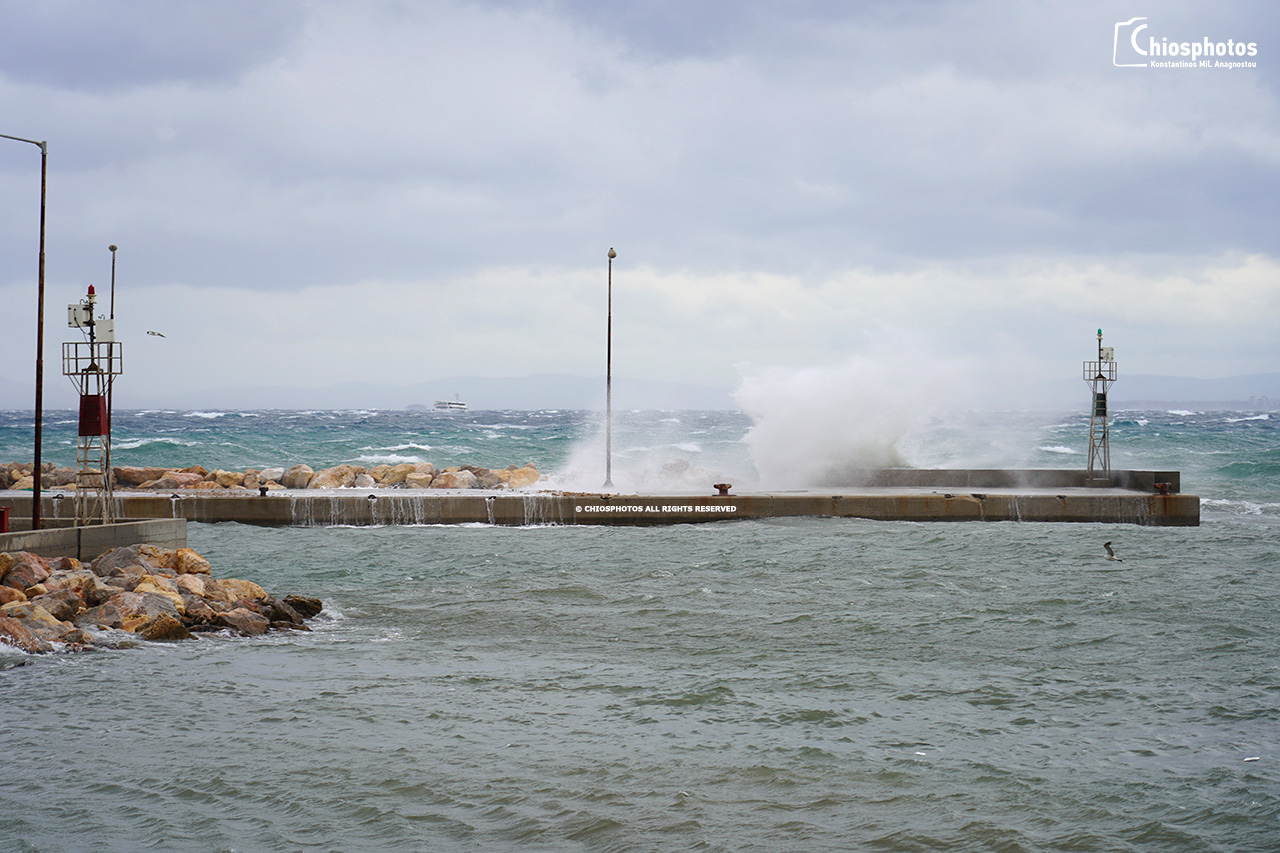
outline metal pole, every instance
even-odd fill
[[[108,248],[111,253],[111,287],[110,310],[109,318],[114,320],[114,299],[116,271],[116,252],[118,247],[112,243]]]
[[[35,403],[34,456],[32,522],[32,530],[41,530],[42,442],[43,396],[44,307],[45,297],[45,237],[47,182],[47,142],[39,142],[42,154],[38,287],[37,349]]]
[[[38,146],[42,151],[38,284],[36,376],[35,399],[33,490],[32,511],[32,530],[41,530],[42,440],[43,400],[43,349],[44,327],[45,259],[45,232],[47,176],[47,141],[38,141],[7,135],[0,133],[0,137]]]
[[[113,406],[115,337],[114,336],[114,324],[112,339],[108,344],[107,403],[107,417],[103,467],[103,481],[105,489],[104,503],[106,507],[104,517],[106,522],[114,521],[111,504],[112,490],[109,485],[112,475],[111,458],[111,436],[114,411]],[[116,252],[118,247],[112,243],[108,248],[111,253],[111,276],[110,319],[114,322],[114,302],[116,271]]]
[[[608,253],[608,299],[607,322],[607,363],[606,386],[606,479],[603,487],[612,487],[611,472],[611,344],[612,335],[611,328],[612,324],[611,315],[611,276],[612,260],[617,256],[612,246]]]

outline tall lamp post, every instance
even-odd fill
[[[1,138],[37,145],[42,151],[38,284],[37,340],[35,390],[34,455],[32,514],[32,530],[41,530],[41,492],[43,396],[43,348],[44,326],[45,262],[45,223],[47,179],[47,141],[37,141],[8,135],[0,134]]]
[[[114,411],[113,406],[113,395],[114,381],[107,387],[107,415],[105,451],[103,474],[104,480],[112,476],[110,456],[112,427]],[[108,246],[111,255],[111,273],[110,312],[109,317],[112,322],[112,331],[114,335],[114,307],[116,268],[116,253],[118,248],[114,243]],[[112,346],[109,351],[114,354],[116,348]]]
[[[607,362],[606,385],[606,479],[603,487],[613,488],[611,477],[611,351],[612,329],[611,294],[611,275],[612,261],[616,256],[615,250],[611,247],[608,253],[608,299],[607,322]]]

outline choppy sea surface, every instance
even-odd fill
[[[1200,528],[1000,523],[898,523],[819,518],[718,522],[662,528],[453,526],[279,529],[191,524],[188,537],[219,575],[252,579],[274,592],[321,596],[327,605],[310,632],[172,643],[60,656],[29,656],[0,648],[0,849],[20,851],[708,850],[1272,851],[1280,848],[1280,415],[1267,412],[1119,411],[1112,427],[1113,467],[1181,470],[1183,490],[1203,497]],[[533,462],[558,485],[598,488],[604,466],[599,414],[576,412],[138,412],[117,414],[115,463],[227,467],[411,460],[496,466]],[[612,435],[614,479],[626,488],[703,488],[719,475],[749,486],[773,449],[752,440],[750,421],[733,412],[637,412],[618,415]],[[1025,413],[929,423],[895,441],[904,462],[922,466],[1082,467],[1087,446],[1087,420]],[[31,414],[0,412],[0,461],[30,459]],[[45,417],[45,459],[66,465],[74,459],[74,417]],[[1110,540],[1124,563],[1102,561],[1102,542]]]

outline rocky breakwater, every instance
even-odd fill
[[[250,636],[281,629],[307,630],[305,622],[323,609],[319,599],[295,595],[277,598],[252,581],[212,577],[210,562],[191,549],[166,549],[144,544],[110,550],[86,565],[72,558],[46,559],[30,552],[0,553],[0,642],[30,653],[83,650],[96,646],[117,646],[130,639],[163,640],[189,639],[205,631]]]
[[[13,462],[0,464],[0,489],[30,491],[34,489],[34,464]],[[55,488],[64,487],[75,482],[77,473],[71,468],[58,467],[51,463],[44,463],[41,467],[41,480],[42,488]]]
[[[430,463],[404,463],[396,465],[380,465],[369,468],[348,464],[317,470],[303,463],[286,468],[248,469],[244,471],[208,470],[198,465],[185,468],[113,467],[116,487],[144,490],[165,490],[192,489],[216,491],[243,490],[368,488],[435,489],[484,489],[491,490],[526,489],[535,485],[542,476],[532,462],[520,467],[511,465],[504,469],[492,469],[471,465],[453,466],[438,470]]]

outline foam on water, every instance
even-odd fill
[[[326,603],[311,632],[246,639],[219,637],[56,658],[0,653],[0,742],[5,743],[0,849],[190,850],[319,849],[883,850],[1278,849],[1280,790],[1274,783],[1276,611],[1280,606],[1280,424],[1257,413],[1135,413],[1115,425],[1112,453],[1145,468],[1182,470],[1184,489],[1205,497],[1201,528],[1020,524],[904,524],[842,519],[778,519],[653,528],[553,526],[547,497],[522,495],[526,526],[432,525],[427,504],[406,494],[375,502],[380,527],[278,528],[191,524],[190,544],[213,562],[215,574],[251,579],[276,594],[317,595]],[[442,424],[429,416],[263,413],[261,418],[186,419],[207,429],[209,468],[258,457],[334,464],[410,443],[492,453],[491,465],[532,460],[556,475],[579,463],[593,491],[604,478],[600,415],[529,416],[484,412],[485,424],[526,423],[488,442],[466,417]],[[614,481],[705,488],[754,472],[749,420],[731,413],[623,413],[614,425]],[[931,466],[961,460],[1027,459],[1032,467],[1071,464],[1087,445],[1087,416],[934,412],[890,442],[905,460]],[[183,413],[122,415],[129,440],[182,433]],[[29,439],[30,420],[0,416],[0,446],[19,454]],[[191,449],[158,443],[123,451],[133,465]],[[1112,541],[1124,563],[1103,562],[1101,542]]]
[[[1280,652],[1270,624],[1277,589],[1263,542],[1223,546],[1228,531],[1037,525],[920,525],[805,519],[664,529],[465,526],[263,531],[236,525],[194,525],[196,550],[275,591],[318,594],[343,616],[318,619],[312,633],[245,641],[227,638],[30,663],[0,676],[7,757],[0,800],[11,805],[0,838],[43,848],[94,840],[96,849],[233,849],[249,830],[261,849],[697,849],[720,850],[1110,849],[1121,838],[1134,849],[1268,849],[1280,836],[1268,748],[1277,719],[1261,670]],[[1122,569],[1097,573],[1102,535],[1120,545]],[[180,713],[185,722],[160,739],[155,728]]]

